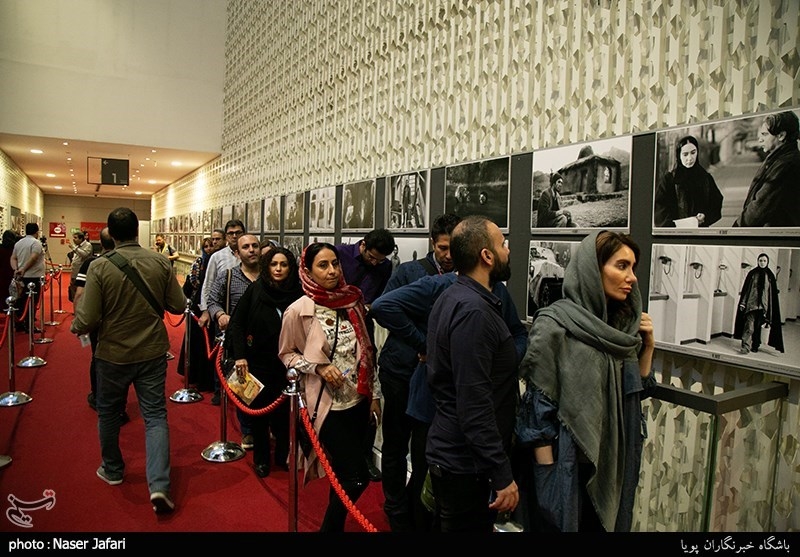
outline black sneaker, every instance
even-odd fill
[[[219,406],[221,402],[220,399],[220,394],[221,393],[217,392],[212,396],[211,403],[212,405]]]
[[[95,411],[97,411],[96,406],[96,400],[95,393],[91,392],[87,395],[87,400],[89,407]]]
[[[123,411],[120,416],[121,416],[121,421],[122,425],[126,424],[126,423],[130,422],[130,417],[126,411]]]
[[[175,507],[174,503],[166,493],[162,492],[153,492],[150,497],[154,512],[158,514],[171,513]]]

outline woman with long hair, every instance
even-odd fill
[[[580,244],[565,270],[563,288],[564,297],[537,311],[531,329],[527,351],[519,370],[528,385],[522,403],[526,414],[532,417],[532,432],[528,440],[532,446],[535,490],[541,514],[548,526],[560,531],[630,531],[644,435],[640,400],[650,394],[656,383],[651,368],[655,344],[651,319],[642,309],[635,271],[639,257],[639,249],[630,236],[608,231],[600,231],[587,236]]]
[[[369,482],[367,463],[363,456],[363,443],[372,412],[380,418],[380,395],[374,358],[374,350],[366,325],[363,295],[357,287],[345,283],[336,247],[328,243],[312,243],[305,248],[301,256],[300,277],[304,295],[286,309],[280,336],[280,357],[287,368],[295,368],[300,374],[300,386],[305,405],[312,419],[314,428],[337,479],[351,501],[355,502],[365,490]],[[342,532],[348,511],[331,485],[328,505],[320,532]],[[325,474],[317,455],[313,451],[305,457],[305,482]]]
[[[675,220],[692,217],[696,218],[698,227],[707,227],[720,220],[723,197],[713,177],[699,162],[699,143],[695,137],[688,135],[678,139],[675,152],[675,164],[672,170],[667,172],[655,190],[654,207],[654,226],[659,227],[676,227]]]
[[[278,355],[278,345],[284,311],[302,295],[299,279],[297,262],[291,251],[282,247],[273,247],[259,259],[260,271],[259,276],[246,290],[238,302],[230,320],[226,334],[226,343],[230,348],[236,371],[242,378],[248,372],[262,382],[264,387],[249,406],[252,410],[264,409],[279,398],[287,386],[286,368]],[[270,474],[270,430],[275,438],[274,465],[288,471],[289,432],[289,404],[280,404],[271,412],[252,415],[253,456],[255,472],[261,478]]]

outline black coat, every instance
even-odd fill
[[[756,288],[760,297],[766,282],[769,282],[771,306],[766,316],[769,321],[769,334],[767,344],[782,353],[784,349],[782,334],[780,307],[778,296],[779,292],[775,275],[768,267],[756,267],[748,273],[742,287],[737,308],[734,327],[734,339],[741,339],[744,327],[746,312],[741,310],[742,305],[746,304],[747,297],[752,288]],[[757,320],[753,337],[753,347],[760,345],[760,325],[763,321]]]

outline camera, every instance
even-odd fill
[[[43,235],[40,239],[42,245],[46,245],[47,241],[46,237],[44,236]]]

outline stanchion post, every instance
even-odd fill
[[[0,406],[15,406],[25,404],[32,401],[32,397],[23,392],[15,391],[15,372],[14,327],[15,323],[14,318],[15,306],[14,308],[15,299],[12,295],[5,299],[8,306],[7,313],[7,331],[9,359],[9,391],[0,396]]]
[[[290,407],[289,430],[289,479],[288,502],[288,532],[297,532],[298,496],[298,479],[297,456],[298,447],[297,438],[297,429],[300,416],[299,412],[300,408],[300,395],[298,387],[299,374],[295,368],[288,368],[286,375],[289,384],[284,392],[289,398]]]
[[[45,275],[40,278],[39,300],[40,316],[41,327],[40,334],[39,338],[34,340],[35,343],[40,344],[52,343],[54,339],[45,337],[45,326],[44,313],[43,292],[46,281]]]
[[[201,455],[205,460],[213,462],[226,462],[238,460],[244,457],[246,453],[244,449],[237,443],[227,441],[226,433],[227,429],[227,409],[228,399],[224,384],[225,378],[223,377],[220,386],[220,397],[221,401],[220,408],[220,425],[221,431],[220,440],[211,444],[202,451]],[[224,336],[220,338],[217,347],[218,352],[217,360],[224,350],[223,347]],[[217,372],[215,364],[215,373]]]
[[[61,265],[59,265],[57,274],[58,280],[58,290],[59,294],[58,299],[58,308],[55,313],[68,313],[62,309],[62,293],[61,282],[63,274],[62,272],[63,268]]]
[[[35,286],[33,282],[29,282],[27,285],[27,296],[28,326],[29,356],[21,360],[17,365],[21,367],[37,367],[45,365],[46,361],[41,358],[34,356],[33,352],[34,342],[33,338],[35,326],[35,321],[34,317],[35,313],[35,309],[34,294]]]
[[[195,389],[189,387],[190,363],[190,338],[193,314],[191,309],[192,305],[191,299],[186,299],[186,304],[184,314],[185,323],[184,350],[184,388],[175,392],[170,398],[173,402],[196,402],[203,399],[202,394]]]
[[[46,325],[57,326],[61,322],[55,321],[54,314],[54,293],[53,284],[55,272],[52,268],[48,271],[50,276],[50,289],[49,287],[50,295],[50,320]]]

